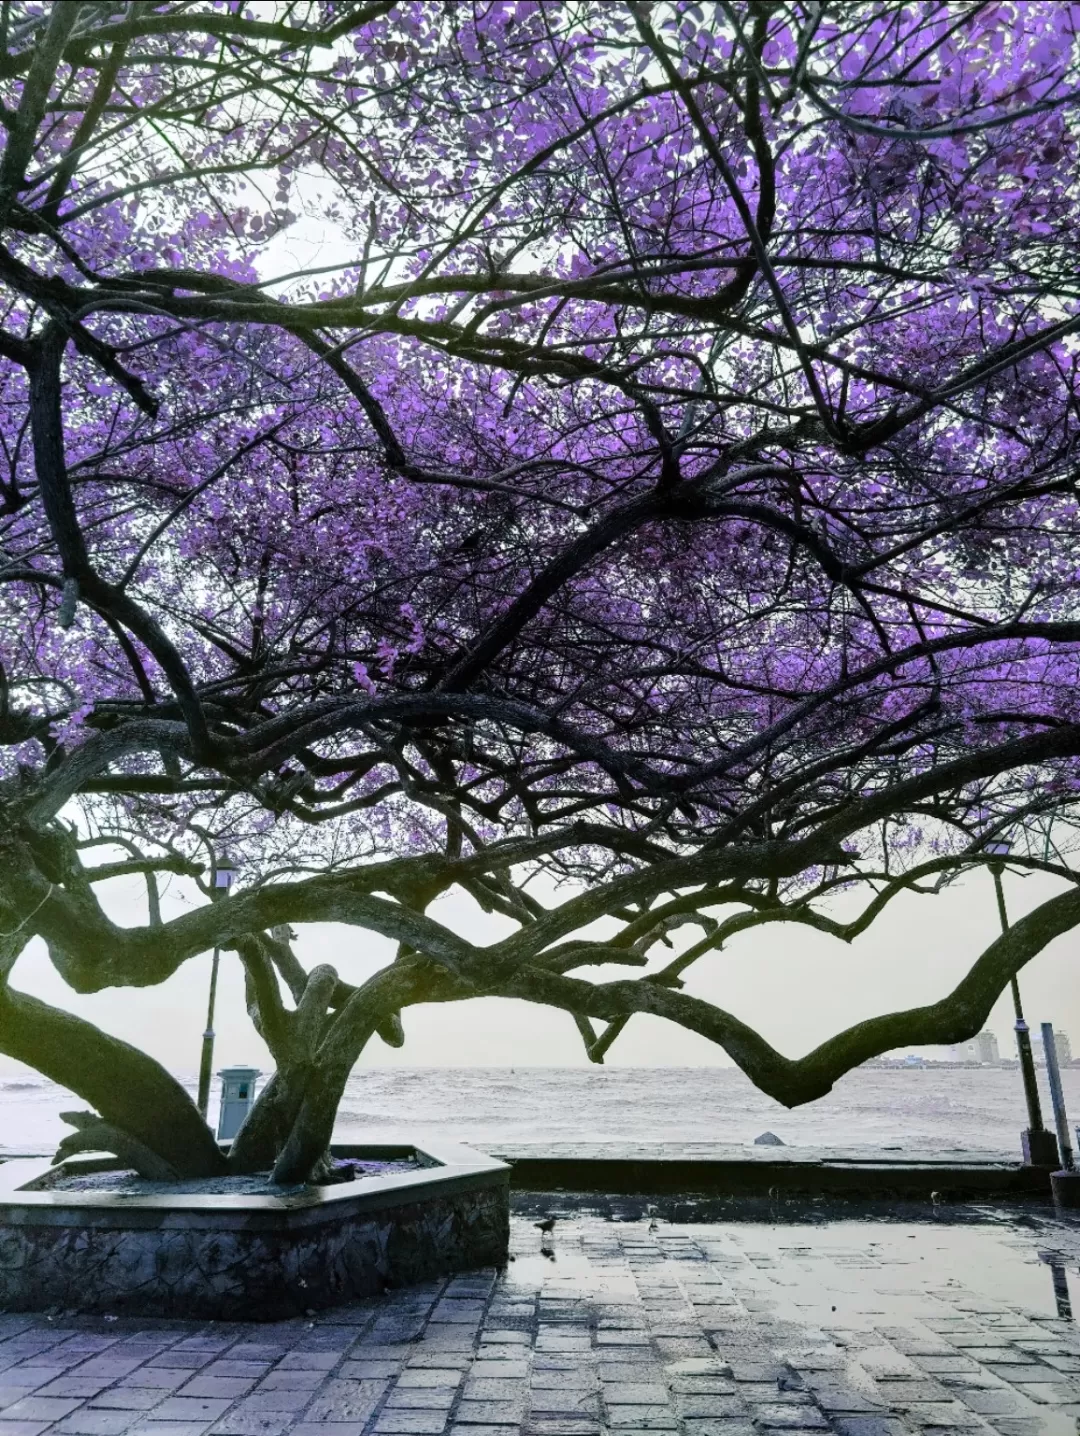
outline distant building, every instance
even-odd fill
[[[997,1064],[1001,1060],[997,1039],[993,1032],[984,1030],[965,1043],[956,1045],[952,1050],[953,1060],[989,1065]]]
[[[1062,1030],[1054,1029],[1054,1044],[1059,1065],[1064,1066],[1071,1064],[1073,1058],[1069,1036]],[[1045,1055],[1043,1049],[1041,1029],[1033,1028],[1031,1034],[1032,1045],[1035,1062],[1045,1066]]]

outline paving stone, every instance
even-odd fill
[[[924,1371],[932,1375],[959,1373],[977,1371],[981,1362],[992,1358],[979,1352],[977,1361],[969,1356],[919,1356],[915,1358],[916,1364]]]
[[[327,1372],[333,1369],[345,1352],[329,1351],[297,1351],[287,1352],[278,1363],[277,1370],[311,1371]]]
[[[735,1381],[719,1375],[696,1375],[691,1374],[675,1376],[670,1379],[670,1387],[672,1391],[682,1395],[734,1395],[737,1389]]]
[[[598,1413],[598,1398],[594,1391],[576,1389],[532,1388],[529,1394],[530,1409],[533,1413],[594,1416]],[[509,1392],[506,1399],[513,1399]],[[470,1392],[466,1388],[466,1396]]]
[[[227,1397],[231,1399],[247,1394],[255,1384],[255,1378],[214,1376],[201,1373],[178,1390],[178,1395],[188,1397]]]
[[[732,1373],[730,1366],[715,1356],[707,1357],[687,1357],[668,1362],[664,1369],[669,1377],[694,1376],[711,1376],[730,1377]]]
[[[237,1409],[228,1413],[212,1427],[213,1436],[284,1436],[285,1432],[295,1429],[291,1413],[251,1412]]]
[[[38,1389],[62,1377],[70,1367],[75,1364],[74,1358],[71,1362],[54,1365],[44,1365],[36,1363],[21,1363],[12,1365],[4,1374],[4,1382],[31,1390]]]
[[[786,1365],[775,1363],[750,1362],[735,1360],[731,1361],[731,1373],[738,1382],[769,1382],[775,1384],[778,1379],[789,1375]]]
[[[678,1430],[679,1424],[678,1417],[670,1408],[659,1404],[636,1405],[610,1407],[607,1413],[607,1424],[614,1430],[624,1431],[631,1430]]]
[[[518,1436],[519,1429],[515,1424],[486,1426],[466,1425],[459,1423],[450,1427],[450,1436]]]
[[[607,1404],[664,1404],[667,1400],[667,1388],[663,1383],[639,1382],[615,1382],[605,1381],[601,1388],[603,1397]]]
[[[127,1436],[202,1436],[213,1423],[209,1421],[151,1421],[145,1420],[138,1422],[128,1429]]]
[[[909,1436],[911,1427],[898,1418],[890,1416],[864,1415],[843,1415],[834,1418],[833,1427],[839,1436]]]
[[[369,1381],[361,1382],[334,1380],[327,1383],[319,1392],[305,1414],[306,1421],[333,1423],[364,1421],[372,1414],[386,1390],[388,1384],[384,1381]]]
[[[255,1391],[240,1400],[240,1409],[250,1412],[299,1412],[312,1400],[314,1393],[308,1390],[283,1389],[263,1392]]]
[[[117,1383],[115,1389],[153,1389],[162,1394],[175,1391],[191,1379],[192,1373],[187,1369],[178,1370],[174,1368],[150,1368],[144,1365],[123,1378]]]
[[[82,1377],[99,1377],[110,1382],[117,1380],[129,1374],[142,1364],[142,1358],[135,1356],[122,1358],[110,1352],[102,1357],[93,1357],[81,1363],[72,1374]]]
[[[1015,1388],[1034,1402],[1041,1405],[1060,1406],[1067,1406],[1078,1403],[1080,1399],[1075,1388],[1070,1385],[1057,1385],[1050,1383],[1035,1383],[1018,1382]],[[0,1413],[0,1419],[8,1413]]]
[[[399,1360],[373,1360],[357,1359],[344,1361],[339,1369],[339,1376],[344,1379],[371,1379],[396,1376],[403,1366]]]
[[[166,1350],[148,1360],[144,1365],[153,1368],[198,1370],[212,1362],[214,1353],[198,1353],[187,1351]]]
[[[471,1365],[471,1374],[477,1378],[494,1379],[520,1379],[528,1376],[530,1365],[526,1358],[514,1359],[492,1359],[482,1355]]]
[[[299,1392],[304,1391],[312,1392],[322,1385],[329,1377],[325,1371],[316,1371],[285,1369],[269,1371],[256,1385],[250,1383],[247,1389],[252,1389],[256,1392],[285,1391]]]
[[[134,1388],[114,1387],[97,1394],[90,1400],[89,1406],[95,1408],[107,1408],[137,1412],[146,1411],[156,1406],[163,1396],[162,1392],[153,1388]]]
[[[428,1350],[433,1353],[439,1350],[446,1352],[473,1353],[475,1346],[475,1332],[459,1325],[448,1324],[441,1326],[429,1326],[423,1336],[423,1340]],[[421,1339],[417,1333],[416,1341]]]
[[[141,1418],[139,1412],[128,1410],[109,1410],[84,1408],[59,1422],[53,1429],[65,1436],[117,1436]]]
[[[154,1410],[154,1417],[159,1420],[212,1421],[218,1418],[231,1403],[230,1398],[216,1397],[191,1397],[171,1396],[165,1398]]]
[[[291,1428],[290,1436],[362,1436],[365,1423],[357,1421],[353,1422],[298,1423]]]
[[[530,1374],[529,1383],[534,1390],[596,1391],[597,1376],[595,1367],[572,1367],[565,1371],[552,1371],[542,1368]]]
[[[454,1388],[440,1387],[404,1387],[397,1385],[390,1393],[386,1403],[387,1409],[442,1409],[448,1411],[452,1405],[455,1393]]]
[[[201,1370],[201,1375],[208,1377],[239,1378],[249,1378],[257,1380],[269,1372],[273,1363],[269,1359],[264,1361],[232,1359],[227,1357],[213,1360]]]
[[[394,1410],[383,1412],[377,1419],[372,1429],[374,1436],[440,1436],[447,1424],[447,1413],[419,1410]]]
[[[684,1423],[687,1436],[754,1436],[756,1429],[751,1421],[743,1417],[699,1420],[688,1420]]]
[[[573,1418],[550,1416],[537,1416],[529,1418],[524,1430],[530,1436],[600,1436],[603,1429],[597,1420],[581,1417]]]
[[[882,1412],[882,1399],[872,1398],[862,1392],[850,1388],[814,1383],[812,1389],[815,1402],[825,1411],[830,1414],[850,1414]]]
[[[512,1400],[522,1396],[526,1388],[524,1380],[499,1378],[476,1378],[470,1374],[463,1389],[463,1400]],[[559,1383],[556,1389],[565,1389],[565,1383]]]
[[[1080,1355],[1070,1354],[1040,1353],[1041,1360],[1054,1369],[1064,1373],[1080,1373]]]
[[[928,1380],[905,1379],[880,1380],[877,1385],[882,1399],[889,1404],[942,1401],[946,1395],[945,1389],[940,1383]]]
[[[77,1397],[84,1399],[94,1396],[111,1384],[98,1378],[81,1378],[77,1376],[65,1375],[35,1390],[37,1395],[44,1396]]]
[[[0,1411],[0,1433],[7,1429],[7,1423],[15,1421],[58,1421],[78,1408],[83,1403],[77,1398],[44,1397],[36,1395],[27,1395]]]
[[[462,1400],[456,1409],[455,1418],[458,1422],[465,1424],[486,1425],[516,1424],[521,1421],[525,1410],[525,1400],[521,1399],[500,1401],[476,1401]]]
[[[645,1360],[630,1363],[623,1360],[613,1360],[606,1356],[602,1356],[598,1363],[581,1364],[576,1368],[581,1372],[598,1375],[601,1380],[607,1383],[643,1381],[650,1382],[665,1382],[665,1369],[662,1365]]]
[[[453,1367],[436,1366],[432,1367],[410,1367],[403,1370],[397,1378],[396,1387],[419,1387],[456,1389],[461,1379],[461,1372]],[[477,1369],[474,1365],[472,1372]]]
[[[807,1393],[801,1390],[782,1390],[775,1381],[752,1382],[739,1380],[736,1384],[736,1394],[750,1404],[806,1404],[810,1399]]]
[[[765,1429],[812,1431],[830,1430],[829,1423],[821,1413],[813,1408],[779,1404],[773,1405],[763,1404],[754,1409],[754,1422],[759,1427]]]
[[[720,1394],[701,1394],[683,1395],[679,1394],[674,1397],[675,1408],[686,1419],[698,1419],[722,1417],[731,1418],[747,1415],[747,1406],[739,1396]]]
[[[482,1318],[484,1314],[484,1302],[465,1300],[449,1300],[445,1299],[437,1304],[432,1312],[432,1322],[448,1321],[454,1322],[471,1321]]]
[[[1038,1364],[1025,1365],[1009,1364],[987,1363],[985,1369],[992,1374],[1012,1384],[1040,1384],[1054,1385],[1062,1383],[1064,1374],[1052,1368]]]

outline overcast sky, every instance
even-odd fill
[[[688,990],[720,1005],[754,1026],[788,1056],[799,1056],[844,1026],[867,1016],[938,999],[953,987],[998,930],[991,877],[982,870],[940,896],[903,896],[852,946],[797,925],[770,926],[742,934],[724,951],[702,959],[689,977]],[[472,1002],[415,1007],[404,1012],[405,1047],[394,1051],[375,1037],[361,1059],[361,1066],[496,1065],[586,1065],[581,1042],[569,1015],[508,1000],[480,999]],[[90,996],[73,995],[54,971],[37,942],[18,960],[12,985],[82,1015],[149,1052],[178,1074],[197,1070],[210,970],[209,953],[188,961],[167,983],[145,989],[112,989]],[[1077,980],[1078,932],[1060,937],[1024,970],[1020,981],[1030,1024],[1051,1019],[1080,1045],[1080,984]],[[655,1018],[636,1016],[608,1055],[609,1066],[728,1065],[727,1055],[704,1040]],[[359,981],[391,957],[391,944],[377,937],[335,924],[313,924],[301,930],[296,949],[306,966],[330,961],[346,980]],[[238,958],[223,957],[217,1016],[216,1066],[245,1061],[269,1068],[269,1056],[246,1016]],[[450,899],[432,913],[476,942],[499,937],[501,928],[463,899]],[[1010,917],[1017,918],[1060,888],[1051,879],[1005,874]],[[134,880],[100,885],[115,921],[145,922],[145,908]],[[1007,996],[996,1007],[989,1024],[1009,1056],[1013,1054],[1011,1006]],[[177,879],[163,903],[166,918],[195,899]],[[626,976],[626,969],[587,970],[600,977]],[[0,1073],[14,1072],[19,1065],[0,1056]]]

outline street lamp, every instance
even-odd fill
[[[213,950],[211,976],[206,1027],[203,1033],[197,1104],[201,1117],[207,1119],[215,1034],[213,1026],[219,965],[219,949],[216,945]],[[227,894],[239,871],[238,865],[226,854],[212,855],[211,878],[212,899],[216,899]]]
[[[1024,1017],[1018,981],[1014,973],[1010,980],[1015,1016],[1014,1028],[1030,1126],[1022,1134],[1022,1148],[1025,1164],[1055,1168],[1060,1163],[1056,1136],[1044,1128],[1029,1029]],[[991,858],[989,865],[993,877],[1002,932],[1008,933],[1009,924],[1002,883],[1002,873],[1012,845],[1009,841],[1000,839],[985,844],[984,850]]]

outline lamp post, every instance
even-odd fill
[[[1029,1029],[1024,1017],[1018,981],[1014,973],[1010,981],[1015,1017],[1014,1030],[1028,1114],[1028,1128],[1021,1134],[1024,1164],[1056,1168],[1058,1164],[1058,1149],[1056,1137],[1044,1127]],[[1004,861],[1011,850],[1011,843],[1003,839],[986,844],[985,851],[991,856],[990,869],[994,882],[1002,934],[1008,933],[1009,925],[1002,883]]]
[[[197,1104],[201,1117],[207,1119],[215,1034],[213,1029],[220,953],[216,945],[213,951],[206,1027],[203,1034]],[[212,894],[215,899],[227,893],[238,873],[238,866],[225,854],[212,858]]]

